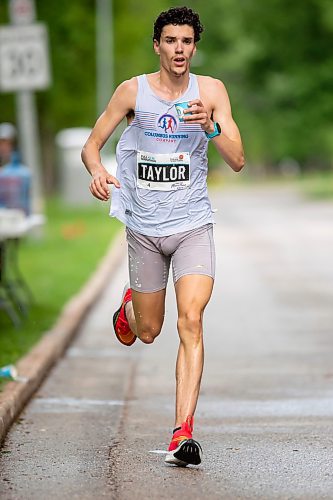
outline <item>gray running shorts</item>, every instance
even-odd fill
[[[169,274],[170,263],[172,262],[173,276],[174,283],[184,275],[206,275],[215,278],[215,249],[213,237],[213,224],[209,223],[201,227],[191,230],[164,237],[152,237],[143,235],[126,227],[128,247],[130,284],[131,288],[140,292],[155,292],[166,288]]]

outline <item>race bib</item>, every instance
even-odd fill
[[[190,155],[188,152],[167,154],[155,154],[141,151],[137,151],[137,186],[144,189],[164,191],[172,191],[189,188],[190,183]]]

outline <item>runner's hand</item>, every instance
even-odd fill
[[[113,184],[115,187],[119,188],[120,186],[119,181],[113,176],[108,173],[103,166],[92,175],[92,179],[89,188],[92,194],[98,199],[103,201],[107,201],[110,197],[110,191],[108,187],[109,184]]]
[[[214,130],[214,123],[210,118],[207,111],[204,106],[201,100],[196,99],[189,102],[190,108],[184,109],[184,121],[188,123],[196,123],[201,125],[203,131],[211,134]]]

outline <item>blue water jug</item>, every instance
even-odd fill
[[[23,211],[26,215],[30,215],[31,209],[31,172],[29,168],[21,163],[18,152],[12,152],[11,162],[0,169],[0,206],[7,208],[19,209]]]

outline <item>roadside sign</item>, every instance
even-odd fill
[[[35,6],[34,1],[30,0],[10,0],[9,5],[9,14],[11,23],[16,25],[31,24],[35,19],[36,15],[35,10]]]
[[[22,26],[8,26],[0,28],[0,92],[6,92],[45,89],[50,85],[50,73],[48,51],[48,39],[46,26],[42,23],[37,23],[32,25]]]

